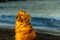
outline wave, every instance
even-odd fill
[[[54,19],[50,18],[36,17],[30,17],[32,18],[31,21],[30,21],[33,26],[46,26],[55,27],[59,27],[60,29],[60,20],[59,20],[52,18]],[[15,17],[17,16],[11,15],[1,15],[0,18],[0,23],[6,23],[11,24],[15,24]]]

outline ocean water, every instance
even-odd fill
[[[60,30],[60,22],[59,22],[60,20],[52,19],[51,18],[44,18],[43,17],[41,18],[41,17],[31,17],[31,20],[30,22],[32,26],[39,29],[40,26],[40,29],[47,29],[47,30]],[[13,28],[15,24],[15,18],[16,16],[12,16],[12,15],[2,15],[0,16],[0,26],[5,26],[6,27],[6,26],[12,26],[12,27],[10,27],[10,28]],[[9,27],[8,28],[9,28]]]
[[[11,28],[11,29],[14,28],[15,23],[15,19],[16,15],[17,14],[19,10],[24,10],[30,14],[31,16],[31,21],[30,22],[33,27],[33,28],[37,29],[41,29],[45,30],[43,29],[48,30],[59,30],[60,32],[60,1],[29,1],[23,2],[25,1],[19,2],[21,1],[17,2],[10,2],[4,3],[0,3],[0,28]],[[4,26],[5,26],[6,27],[4,27]]]

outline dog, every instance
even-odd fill
[[[32,27],[30,23],[31,18],[29,14],[26,12],[22,10],[20,11],[19,11],[16,17],[15,28],[15,40],[36,40],[36,33]]]

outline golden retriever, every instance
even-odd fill
[[[16,17],[15,30],[15,40],[35,40],[36,38],[36,34],[30,23],[30,19],[31,19],[30,15],[26,12],[21,10],[22,11],[19,11],[17,16]]]

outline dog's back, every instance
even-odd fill
[[[36,35],[35,32],[32,27],[29,21],[30,21],[30,16],[27,12],[23,11],[20,11],[16,17],[16,21],[15,30],[16,35],[15,33],[15,40],[35,40],[36,39]]]

